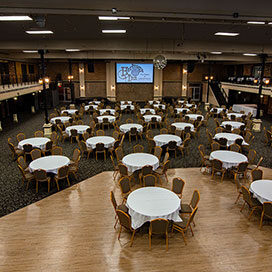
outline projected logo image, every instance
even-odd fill
[[[118,67],[118,79],[123,82],[148,82],[151,80],[152,80],[150,73],[150,71],[145,72],[143,65],[131,64],[123,64]]]

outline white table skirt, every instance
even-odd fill
[[[152,101],[148,101],[150,105],[157,104],[161,103],[160,102],[159,100],[154,100]]]
[[[257,108],[253,107],[254,105],[253,103],[253,106],[241,104],[234,104],[232,108],[234,112],[235,111],[237,112],[244,111],[247,116],[248,113],[252,113],[253,115],[253,117],[255,117],[257,113]]]
[[[132,101],[120,101],[120,104],[123,105],[131,105],[132,103]]]
[[[224,109],[225,108],[213,108],[212,107],[211,112],[214,112],[215,109],[217,109],[217,113],[221,113]],[[228,111],[226,108],[226,113]]]
[[[145,121],[146,122],[150,122],[152,117],[155,117],[159,123],[161,120],[161,116],[159,115],[144,115],[143,117]]]
[[[263,202],[271,202],[272,200],[272,180],[257,180],[253,182],[252,182],[250,186],[250,191],[254,194],[252,195],[256,198],[263,204]]]
[[[115,113],[115,110],[113,109],[100,109],[99,111],[100,115],[103,115],[104,113],[108,113],[112,115],[116,114]]]
[[[126,204],[128,208],[128,212],[131,216],[131,220],[132,228],[136,229],[140,227],[145,223],[158,218],[162,218],[176,222],[182,222],[181,218],[179,217],[180,201],[179,197],[173,192],[167,189],[159,187],[144,187],[136,190],[129,194]]]
[[[240,128],[242,125],[246,125],[245,124],[241,122],[231,121],[225,121],[221,123],[221,126],[225,127],[227,125],[231,125],[232,127],[232,129]]]
[[[179,136],[168,134],[161,134],[156,136],[152,139],[155,141],[156,145],[157,146],[161,146],[166,145],[171,141],[175,141],[177,142],[177,146],[180,146],[182,142],[181,138]]]
[[[102,116],[98,116],[97,118],[99,123],[103,123],[103,119],[106,118],[108,118],[109,122],[112,123],[116,120],[115,116],[108,115],[104,115]]]
[[[120,105],[120,109],[123,110],[124,110],[129,106],[131,110],[134,110],[135,109],[134,105],[128,105],[124,104],[126,105]]]
[[[124,124],[119,127],[121,132],[125,133],[129,132],[132,127],[136,127],[138,132],[142,132],[143,130],[143,126],[139,124],[133,123],[127,123],[129,124]]]
[[[59,168],[63,167],[64,166],[69,165],[70,161],[70,159],[69,158],[65,156],[55,155],[50,155],[52,156],[47,156],[39,158],[33,161],[29,164],[29,168],[30,172],[33,172],[38,169],[42,169],[49,173],[57,174]]]
[[[189,118],[189,119],[193,120],[197,120],[197,116],[198,118],[200,115],[202,121],[204,117],[202,116],[204,115],[194,114],[187,114],[184,116],[188,116]]]
[[[178,103],[183,104],[185,101],[186,100],[178,100]]]
[[[237,118],[241,117],[246,114],[236,113],[232,112],[234,113],[228,113],[227,116],[230,120],[231,119],[231,115],[235,115],[236,119]]]
[[[100,101],[90,101],[89,104],[94,104],[98,105],[102,102]]]
[[[147,165],[151,165],[153,168],[153,170],[156,170],[159,166],[159,162],[158,158],[154,155],[147,153],[135,153],[127,155],[122,159],[122,163],[127,166],[129,172],[133,172],[142,168]]]
[[[98,109],[98,105],[87,105],[84,107],[85,111],[88,111],[90,107],[94,107],[92,108],[96,110]]]
[[[67,110],[62,110],[61,113],[67,112],[67,113],[72,115],[76,113],[78,110],[76,109],[65,109]]]
[[[223,150],[219,150],[211,152],[210,156],[210,160],[217,159],[223,162],[223,167],[227,169],[238,166],[239,163],[243,162],[247,162],[248,160],[246,156],[240,153],[231,151]]]
[[[148,108],[141,108],[140,111],[141,114],[145,114],[147,110],[148,112],[148,110],[153,114],[155,114],[156,113],[154,109]]]
[[[177,130],[181,130],[183,131],[185,127],[189,126],[191,131],[194,131],[194,125],[190,123],[180,122],[175,122],[177,123],[172,123],[171,125],[176,127]]]
[[[175,109],[178,114],[183,112],[184,111],[188,112],[189,111],[191,110],[187,108],[175,108]]]
[[[70,119],[72,118],[68,116],[57,116],[59,117],[55,117],[50,119],[50,123],[55,124],[56,124],[56,120],[58,119],[63,123],[69,122],[69,118]]]
[[[27,144],[31,144],[34,147],[38,148],[42,150],[44,150],[46,146],[46,143],[50,141],[50,139],[45,137],[32,137],[34,138],[30,138],[20,141],[18,144],[18,148],[22,150],[23,150],[23,145]]]
[[[227,146],[231,145],[231,144],[235,143],[236,138],[237,139],[241,139],[243,140],[242,144],[244,145],[248,145],[244,140],[244,138],[240,135],[232,133],[217,133],[216,135],[215,133],[214,139],[219,140],[221,138],[226,138],[227,140]]]
[[[164,111],[165,109],[166,108],[164,104],[154,104],[153,106],[156,108],[160,108],[161,107]]]
[[[188,107],[188,108],[192,107],[197,108],[197,105],[188,103],[186,103],[185,102],[184,107]]]
[[[78,135],[79,134],[83,134],[88,128],[90,128],[89,126],[85,125],[73,125],[75,126],[70,126],[66,128],[65,132],[70,136],[71,136],[71,132],[69,132],[73,129],[77,130]]]
[[[94,136],[96,137],[91,137],[86,140],[86,144],[88,148],[96,149],[95,148],[97,143],[103,143],[105,148],[109,148],[114,146],[115,139],[113,137],[107,136]]]

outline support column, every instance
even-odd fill
[[[111,62],[106,63],[106,91],[107,99],[114,102],[115,100],[116,102],[116,89],[115,72],[115,62],[111,61]]]
[[[162,69],[156,69],[155,67],[154,72],[154,91],[153,96],[154,100],[158,100],[162,99],[162,94],[163,78],[163,74]]]
[[[258,108],[257,106],[257,113],[256,118],[260,118],[261,101],[262,90],[263,82],[263,77],[264,73],[265,63],[267,56],[266,54],[261,54],[260,57],[262,62],[261,65],[261,71],[259,79],[259,92],[257,104]]]
[[[182,90],[181,95],[182,97],[186,97],[187,95],[187,91],[188,87],[187,84],[188,74],[188,70],[187,63],[184,63],[182,69]]]
[[[79,81],[80,93],[80,97],[86,97],[85,80],[85,76],[84,63],[79,63]]]

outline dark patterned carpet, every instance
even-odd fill
[[[50,193],[47,193],[47,187],[44,183],[40,186],[39,193],[36,193],[34,183],[30,184],[30,187],[27,191],[22,184],[21,177],[16,161],[12,161],[11,153],[7,144],[8,137],[12,137],[13,141],[17,143],[16,136],[19,132],[24,132],[27,138],[33,137],[35,130],[41,130],[44,122],[44,116],[42,112],[34,114],[23,114],[19,115],[19,123],[14,123],[10,122],[3,125],[4,129],[0,134],[1,141],[0,146],[1,155],[0,160],[0,216],[8,214],[14,211],[44,198],[57,192],[55,184],[51,182],[52,186]],[[179,153],[175,160],[172,156],[170,168],[197,167],[201,166],[200,162],[199,153],[197,148],[200,143],[204,144],[208,153],[208,142],[204,127],[201,129],[199,138],[191,141],[188,156],[182,157]],[[113,170],[112,163],[109,157],[105,163],[103,159],[97,161],[91,156],[89,160],[82,158],[80,163],[77,181],[71,177],[71,185],[79,182],[104,171]],[[254,133],[255,138],[252,146],[257,152],[259,160],[260,155],[264,156],[263,166],[270,167],[272,166],[271,148],[265,145],[263,132],[259,133]],[[63,148],[64,155],[71,158],[73,150],[78,145],[75,143],[71,144],[68,140],[60,144]],[[137,144],[135,140],[130,144],[127,138],[124,142],[124,154],[132,153],[133,145]],[[209,119],[208,128],[212,132],[215,127],[214,119]],[[136,119],[134,115],[122,114],[122,123],[128,118]],[[270,128],[271,120],[263,120],[263,126]],[[67,188],[67,183],[60,181],[60,190]],[[147,153],[147,145],[145,139],[138,142],[145,147]],[[84,122],[89,125],[89,117],[85,114]],[[112,135],[113,129],[106,130],[106,135]],[[160,134],[158,129],[153,129],[154,135]]]

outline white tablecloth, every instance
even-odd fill
[[[153,106],[156,108],[162,108],[164,110],[166,108],[164,104],[154,104]]]
[[[120,126],[120,131],[124,133],[125,133],[129,132],[132,127],[136,127],[138,132],[142,132],[143,130],[143,126],[139,124],[131,123],[127,123],[129,124],[124,124]]]
[[[120,101],[120,104],[123,105],[131,105],[132,103],[132,101]]]
[[[214,112],[215,109],[217,109],[217,113],[221,113],[224,109],[225,108],[221,108],[217,107],[218,108],[213,108],[212,107],[211,112]],[[228,111],[226,108],[226,113]]]
[[[51,117],[50,121],[52,124],[56,124],[56,120],[58,119],[61,120],[62,123],[68,122],[72,117],[66,116],[60,116],[52,118]]]
[[[159,123],[161,120],[161,116],[159,115],[144,115],[143,117],[145,121],[146,122],[150,122],[152,117],[155,117]]]
[[[244,111],[247,116],[248,113],[252,113],[253,115],[253,117],[255,117],[257,113],[257,108],[253,107],[255,106],[257,106],[253,104],[252,106],[244,104],[234,104],[232,108],[234,112],[235,111],[237,112]]]
[[[181,138],[179,136],[168,134],[161,134],[156,136],[152,139],[155,141],[156,145],[157,146],[161,146],[166,145],[171,141],[175,141],[177,142],[177,146],[180,146],[182,142]]]
[[[156,104],[160,104],[160,101],[158,100],[154,100],[152,101],[148,101],[150,105]]]
[[[107,136],[94,136],[96,137],[91,137],[86,140],[86,144],[88,148],[96,149],[95,148],[97,143],[104,143],[104,147],[107,148],[113,147],[114,145],[115,139],[113,137]]]
[[[176,222],[182,222],[181,218],[179,217],[180,201],[179,197],[173,192],[167,189],[159,187],[144,187],[136,190],[129,194],[126,204],[128,208],[131,219],[132,228],[136,229],[140,227],[145,223],[157,218],[162,218],[175,221]]]
[[[99,111],[100,115],[105,114],[103,113],[108,113],[112,115],[116,114],[115,113],[115,110],[113,109],[100,109]]]
[[[156,113],[154,109],[148,108],[141,108],[140,111],[141,114],[145,114],[147,110],[148,112],[148,110],[153,114],[155,114]]]
[[[69,158],[65,156],[55,155],[50,155],[52,156],[47,156],[39,158],[33,161],[29,164],[29,168],[30,172],[33,172],[38,169],[42,169],[46,171],[47,172],[57,174],[58,169],[64,166],[69,165],[70,161],[70,159]]]
[[[231,125],[232,127],[232,129],[239,128],[243,125],[245,125],[245,124],[241,122],[231,121],[225,121],[221,123],[221,126],[225,127],[227,125]]]
[[[191,110],[187,108],[175,108],[175,109],[178,114],[183,112],[183,111],[187,112]]]
[[[192,107],[197,108],[197,105],[188,103],[185,103],[184,106],[189,108]]]
[[[243,162],[247,162],[248,160],[246,156],[240,153],[231,151],[223,150],[219,150],[211,152],[210,156],[210,160],[217,159],[223,162],[223,167],[227,169],[238,166],[239,163]]]
[[[198,118],[200,115],[202,121],[204,117],[202,115],[196,114],[187,114],[184,116],[188,116],[191,120],[197,120],[197,116]]]
[[[219,140],[221,138],[225,138],[229,141],[227,141],[227,146],[231,145],[231,144],[235,143],[235,140],[241,138],[239,139],[243,139],[242,145],[247,145],[247,143],[246,143],[241,135],[230,133],[217,133],[216,135],[215,133],[214,139]]]
[[[250,186],[250,190],[253,194],[254,197],[258,199],[261,203],[265,202],[269,202],[272,201],[272,180],[257,180],[253,182],[252,182]]]
[[[98,109],[98,105],[87,105],[84,107],[85,111],[89,110],[90,107],[94,107],[92,108],[96,110]]]
[[[178,103],[183,104],[185,101],[186,100],[178,100]]]
[[[231,119],[231,115],[235,115],[236,118],[242,117],[244,114],[238,113],[228,113],[227,116],[230,120]]]
[[[71,136],[70,130],[71,131],[73,129],[77,130],[78,135],[79,134],[82,134],[90,127],[86,125],[73,125],[75,126],[70,126],[66,128],[65,132],[70,136]]]
[[[127,155],[122,159],[122,163],[128,167],[128,171],[131,172],[133,172],[140,169],[146,165],[151,165],[153,168],[153,170],[157,169],[159,166],[159,161],[157,157],[151,154],[147,153],[134,153],[132,154]]]
[[[135,109],[134,105],[128,105],[124,104],[126,105],[120,105],[120,109],[123,110],[124,110],[129,106],[131,110],[134,110]]]
[[[174,126],[175,126],[177,130],[185,130],[183,129],[187,126],[189,126],[191,131],[194,131],[194,125],[190,123],[181,122],[178,122],[170,124]]]
[[[103,115],[105,116],[98,116],[97,118],[99,123],[102,123],[104,118],[108,118],[109,122],[112,123],[116,120],[115,116],[107,115]]]
[[[100,101],[90,101],[89,104],[94,104],[98,105],[102,102]]]
[[[27,144],[31,144],[34,147],[44,150],[46,145],[46,143],[50,141],[50,139],[45,137],[33,137],[35,138],[30,138],[23,140],[18,143],[18,148],[22,150],[23,150],[23,145]]]
[[[72,115],[76,113],[75,112],[79,111],[76,109],[65,109],[67,110],[62,110],[61,113],[67,112],[67,113]]]

